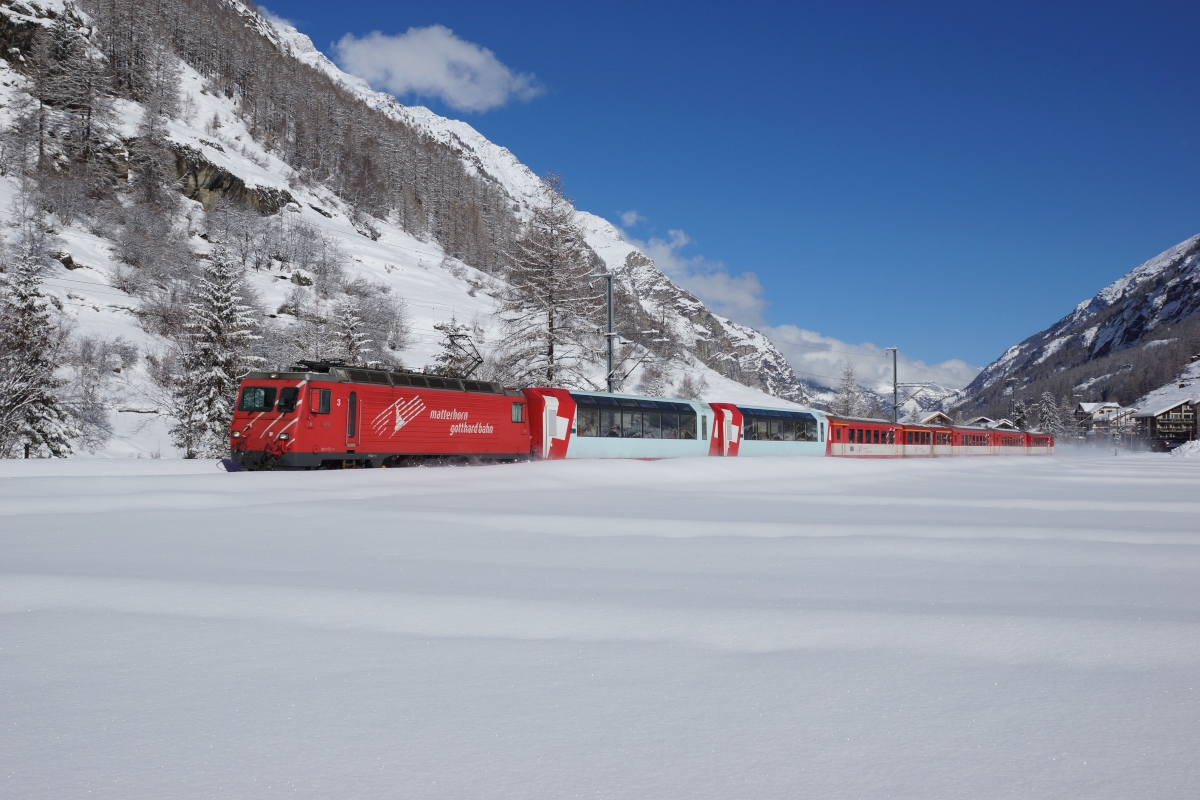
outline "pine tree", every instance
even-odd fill
[[[504,351],[512,375],[523,385],[542,384],[550,386],[588,385],[583,365],[595,356],[591,345],[595,335],[595,319],[599,312],[600,293],[588,281],[595,274],[593,255],[575,218],[575,209],[563,193],[560,179],[552,174],[543,184],[543,202],[533,208],[528,226],[511,253],[508,274],[509,289],[502,295],[500,309],[503,316],[506,339]]]
[[[1027,430],[1029,426],[1029,412],[1027,407],[1024,402],[1017,399],[1014,403],[1014,409],[1012,422],[1019,430]]]
[[[834,415],[850,417],[860,416],[864,410],[864,404],[855,372],[851,363],[846,362],[840,378],[837,394],[830,405],[830,410]]]
[[[60,402],[58,393],[65,383],[55,377],[55,358],[63,337],[52,321],[48,302],[39,289],[41,260],[28,244],[23,244],[20,258],[0,279],[0,424],[0,457],[65,457],[72,453],[71,439],[79,436]]]
[[[1043,432],[1057,436],[1062,434],[1062,419],[1060,409],[1052,393],[1048,391],[1043,393],[1036,408],[1036,419],[1037,427]]]
[[[253,308],[242,303],[242,278],[239,267],[229,257],[223,244],[218,242],[214,248],[209,265],[200,283],[198,300],[189,306],[191,318],[181,360],[182,371],[177,377],[178,407],[188,409],[186,413],[177,416],[177,424],[172,430],[177,446],[184,450],[187,457],[224,455],[227,451],[228,433],[240,377],[255,359],[248,353],[252,342],[257,339]]]
[[[338,302],[334,319],[336,331],[335,335],[339,351],[339,357],[350,364],[360,364],[365,356],[372,349],[366,346],[372,342],[365,334],[358,304],[353,298],[345,298]]]
[[[1060,413],[1060,426],[1063,436],[1073,436],[1079,431],[1079,422],[1075,417],[1074,406],[1069,397],[1064,395],[1061,400],[1059,405]]]

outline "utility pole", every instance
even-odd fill
[[[894,346],[885,349],[885,353],[889,349],[893,354],[893,423],[898,424],[898,389],[897,358],[898,348]]]
[[[1016,391],[1015,385],[1018,381],[1014,378],[1005,378],[1005,388],[1006,392],[1010,393],[1010,421],[1014,421],[1014,425],[1016,420],[1011,420],[1011,418],[1015,417]]]
[[[607,393],[614,393],[614,343],[616,338],[614,316],[614,298],[613,281],[616,276],[613,272],[606,272],[595,276],[589,283],[597,279],[606,279],[607,310],[606,345],[607,366],[606,379]]]

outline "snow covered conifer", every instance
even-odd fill
[[[1061,400],[1059,405],[1060,415],[1060,423],[1062,434],[1068,436],[1073,435],[1079,431],[1079,421],[1075,418],[1074,407],[1070,399],[1065,394]]]
[[[584,233],[575,221],[575,209],[563,193],[560,179],[552,174],[543,184],[543,201],[532,209],[530,222],[509,255],[508,290],[502,295],[500,310],[503,316],[506,337],[504,357],[514,378],[522,385],[541,384],[552,386],[588,385],[583,365],[594,356],[592,345],[601,297],[598,287],[589,286],[589,280],[595,273],[592,252],[585,242]]]
[[[365,354],[371,352],[371,348],[366,346],[372,342],[366,335],[358,304],[353,298],[348,297],[341,300],[337,305],[334,321],[340,357],[350,364],[360,364]]]
[[[1012,422],[1019,430],[1027,430],[1029,426],[1029,411],[1024,402],[1017,399],[1014,403],[1014,409]]]
[[[836,415],[845,416],[860,416],[864,410],[864,402],[852,364],[846,362],[840,377],[837,394],[830,405],[830,411]]]
[[[24,244],[20,257],[0,279],[0,425],[0,457],[65,457],[72,453],[71,440],[78,435],[61,403],[58,393],[65,383],[55,377],[55,362],[63,337],[52,321],[49,303],[39,290],[40,259],[30,245]]]
[[[1043,432],[1057,436],[1063,433],[1060,409],[1052,393],[1048,391],[1042,394],[1036,409],[1036,425]]]
[[[200,283],[198,300],[190,305],[189,335],[181,361],[183,373],[177,377],[177,405],[187,411],[177,414],[177,425],[171,430],[178,446],[185,451],[187,457],[224,455],[227,451],[227,435],[240,377],[255,359],[249,353],[251,345],[258,337],[252,308],[242,302],[242,277],[239,268],[228,255],[223,244],[216,243],[210,263]]]

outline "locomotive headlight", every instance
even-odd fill
[[[231,437],[237,439],[237,438],[241,438],[241,432],[235,431],[231,433]]]
[[[290,438],[290,434],[286,433],[281,433],[278,437],[279,440],[289,440]]]

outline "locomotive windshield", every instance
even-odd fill
[[[275,403],[277,390],[273,387],[262,387],[248,386],[243,388],[238,410],[250,412],[264,412],[271,411]]]
[[[277,410],[280,413],[290,413],[294,411],[296,407],[299,395],[299,389],[295,387],[288,387],[280,390]]]

